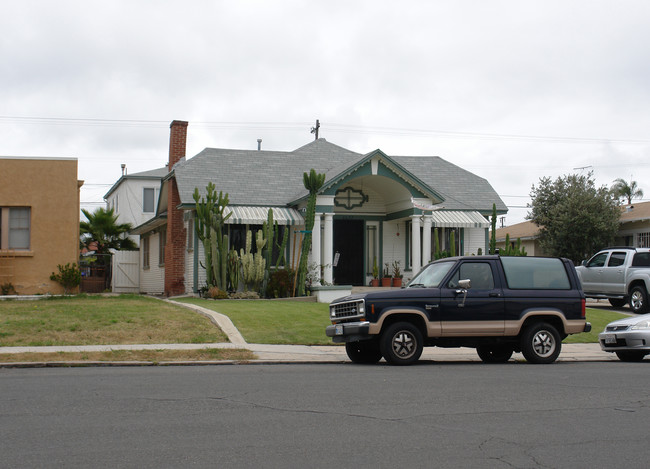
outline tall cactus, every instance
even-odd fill
[[[267,221],[263,223],[262,231],[265,241],[263,252],[263,256],[265,261],[265,268],[261,291],[265,292],[270,276],[270,270],[272,263],[273,248],[275,244],[275,236],[273,216],[273,211],[270,207],[268,210]]]
[[[496,205],[494,202],[493,204],[491,222],[491,234],[489,248],[489,254],[496,254],[496,232],[497,216]]]
[[[298,269],[297,296],[305,296],[305,284],[308,262],[309,251],[311,247],[312,231],[314,225],[317,193],[323,185],[325,180],[325,174],[319,174],[312,168],[309,173],[303,173],[303,181],[305,188],[309,191],[309,195],[305,220],[305,236],[302,242],[302,248],[300,258],[300,263]]]
[[[275,242],[275,246],[278,248],[279,254],[275,266],[277,270],[281,265],[286,265],[285,252],[289,236],[289,230],[287,226],[285,228],[282,240],[280,243]],[[275,222],[275,229],[274,227],[275,235],[275,239],[279,241],[279,226],[277,222]]]
[[[206,188],[206,197],[201,197],[196,187],[193,195],[196,210],[195,227],[197,235],[204,247],[206,278],[207,286],[215,286],[224,291],[227,291],[228,237],[224,233],[224,223],[232,214],[224,215],[225,209],[229,202],[228,194],[217,193],[214,183],[209,182]]]
[[[264,278],[265,264],[265,260],[262,253],[262,250],[266,242],[261,231],[257,231],[256,242],[257,251],[254,255],[252,252],[252,232],[247,229],[246,238],[246,249],[241,249],[240,254],[242,269],[242,277],[246,289],[250,291],[259,291]]]
[[[228,252],[228,283],[230,291],[237,291],[239,286],[240,278],[240,260],[236,250],[233,249]]]

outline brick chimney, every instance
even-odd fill
[[[176,180],[173,176],[168,183],[167,230],[165,252],[165,276],[164,289],[166,297],[185,293],[185,266],[184,262],[185,256],[186,231],[184,226],[183,211],[177,208],[181,204]],[[187,130],[188,122],[174,120],[170,126],[170,139],[168,171],[172,171],[175,163],[185,159]]]
[[[174,120],[170,125],[170,136],[169,157],[168,170],[171,171],[175,163],[186,157],[186,147],[187,131],[188,121],[180,121]]]

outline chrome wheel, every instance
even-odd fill
[[[634,287],[631,293],[629,303],[631,308],[633,312],[637,313],[642,313],[646,312],[647,308],[646,295],[645,289],[637,286],[638,287]]]
[[[416,342],[413,335],[408,331],[400,331],[394,335],[392,342],[393,351],[395,355],[402,359],[407,359],[411,357],[415,353],[416,347]]]
[[[553,325],[541,322],[537,322],[528,325],[521,334],[521,350],[527,361],[531,363],[542,364],[554,363],[561,351],[561,338],[559,333]]]
[[[421,331],[414,324],[407,322],[401,322],[388,326],[382,334],[380,340],[380,349],[383,356],[388,363],[394,365],[409,365],[415,362],[420,358],[423,348],[423,337]]]
[[[545,358],[552,355],[555,349],[556,344],[555,339],[552,334],[548,331],[544,330],[540,330],[534,335],[533,340],[533,348],[538,356]]]

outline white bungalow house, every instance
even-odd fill
[[[293,151],[238,150],[207,148],[192,158],[185,160],[187,122],[175,121],[171,123],[169,171],[162,179],[156,212],[150,219],[136,227],[131,234],[140,235],[140,290],[146,293],[172,295],[195,292],[204,285],[203,252],[194,232],[195,187],[203,196],[209,182],[230,197],[227,211],[233,213],[227,221],[231,248],[243,248],[246,229],[257,230],[266,221],[268,209],[273,209],[275,220],[285,229],[290,230],[287,258],[290,265],[298,253],[308,193],[303,185],[303,174],[313,169],[327,176],[318,196],[309,263],[322,267],[322,282],[337,285],[368,285],[372,278],[373,262],[376,258],[379,268],[399,260],[406,280],[432,259],[436,233],[442,250],[448,249],[451,231],[455,233],[456,254],[469,255],[487,252],[489,223],[487,219],[495,203],[499,214],[507,213],[506,206],[486,180],[438,157],[390,156],[378,149],[365,154],[359,154],[328,142],[321,138]]]
[[[153,217],[155,213],[158,201],[161,181],[170,171],[166,167],[130,174],[126,170],[126,166],[122,165],[122,175],[104,196],[108,209],[113,209],[118,218],[118,223],[129,223],[134,227],[141,225]],[[139,243],[138,236],[131,236],[135,243]]]

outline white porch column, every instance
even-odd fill
[[[320,278],[321,256],[321,213],[315,213],[313,229],[312,229],[311,252],[311,261],[315,264],[317,271],[315,277],[314,286],[320,286]]]
[[[421,258],[420,225],[420,215],[416,215],[411,217],[412,223],[412,244],[411,242],[412,250],[412,274],[415,275],[419,270],[421,266]]]
[[[422,252],[422,265],[428,264],[431,260],[431,237],[432,217],[425,214],[423,223]]]
[[[324,270],[323,275],[323,279],[326,284],[333,284],[333,268],[332,264],[333,260],[333,213],[324,213],[324,232],[323,249],[324,247],[323,262]]]

